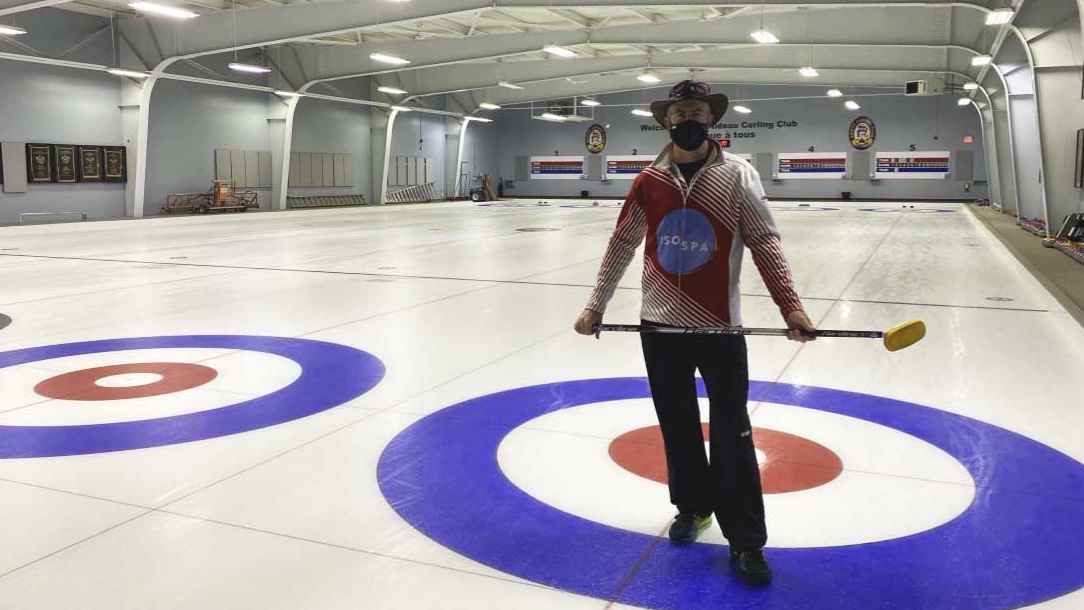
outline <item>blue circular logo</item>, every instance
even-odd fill
[[[741,607],[774,610],[801,608],[847,608],[1001,610],[1032,605],[1084,587],[1084,465],[1047,446],[1010,431],[974,419],[907,402],[833,389],[751,381],[750,399],[813,409],[874,422],[920,439],[953,456],[967,469],[977,486],[972,504],[957,518],[925,532],[888,540],[839,547],[769,549],[776,586],[753,590],[726,576],[726,548],[708,544],[672,545],[655,537],[590,521],[540,502],[512,484],[498,466],[498,446],[512,430],[547,413],[594,403],[651,397],[645,378],[610,378],[563,382],[513,389],[465,401],[419,420],[387,444],[378,464],[379,485],[391,506],[407,521],[433,540],[469,558],[524,579],[618,603],[659,609],[692,610]]]
[[[695,210],[685,208],[669,213],[660,224],[656,234],[656,247],[659,262],[665,271],[676,274],[695,271],[710,260],[716,249],[715,232],[710,220],[703,214]]]
[[[129,338],[54,345],[0,353],[0,368],[68,356],[127,350],[166,348],[225,348],[263,352],[291,359],[301,367],[301,376],[289,385],[267,395],[215,409],[147,420],[72,426],[0,426],[0,458],[27,458],[86,454],[154,447],[231,435],[299,419],[340,405],[372,389],[384,376],[384,366],[375,356],[351,347],[313,340],[276,337],[218,335]]]

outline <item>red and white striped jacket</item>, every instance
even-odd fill
[[[638,246],[646,238],[642,284],[643,299],[641,319],[676,326],[741,326],[739,279],[744,245],[750,248],[755,264],[782,316],[803,308],[795,289],[757,171],[745,159],[726,153],[711,140],[707,161],[687,185],[679,170],[671,162],[669,144],[653,163],[636,177],[621,211],[598,274],[596,286],[586,308],[603,313]]]

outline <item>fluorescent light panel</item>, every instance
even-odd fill
[[[640,116],[647,116],[649,117],[654,115],[649,111],[637,108],[631,111],[632,114]]]
[[[148,73],[118,68],[111,68],[107,70],[107,72],[114,75],[132,78],[142,79],[150,76]]]
[[[747,107],[741,105],[737,105],[732,107],[733,110],[740,113],[747,114],[753,111]]]
[[[543,49],[544,51],[553,55],[566,58],[574,57],[578,54],[576,52],[566,48],[554,45],[546,45]]]
[[[798,70],[803,76],[808,77],[815,77],[819,75],[819,73],[816,69],[812,67],[806,66],[807,67],[802,67]]]
[[[248,64],[233,62],[228,65],[229,68],[237,71],[249,73],[270,73],[271,69],[266,67]]]
[[[163,5],[147,2],[135,2],[129,4],[130,7],[140,11],[164,17],[176,19],[190,19],[200,16],[190,11],[173,6]]]
[[[409,64],[410,61],[399,57],[377,52],[369,54],[369,58],[375,61],[396,65],[402,65]]]
[[[596,100],[588,98],[589,99],[582,99],[580,103],[585,106],[598,106],[602,104]]]
[[[970,104],[972,100],[968,97],[961,97],[963,98],[959,98],[958,102],[957,102],[959,106],[966,106]]]
[[[464,118],[468,119],[466,120],[472,121],[483,122],[487,123],[492,122],[492,119],[481,117],[477,117],[469,116]]]
[[[841,90],[837,89],[830,89],[827,93],[828,96],[834,98],[842,97],[843,96],[843,92]]]
[[[645,72],[637,76],[637,79],[642,82],[648,83],[652,83],[652,84],[661,82],[661,80],[658,76],[654,74],[649,72]]]
[[[505,81],[499,81],[498,85],[505,88],[516,90],[522,90],[524,87]]]
[[[986,22],[985,20],[986,25],[1002,25],[1012,20],[1014,13],[1013,9],[1005,8],[993,11],[987,15]]]
[[[28,33],[25,29],[13,26],[4,25],[0,24],[0,35],[22,35]]]
[[[976,66],[981,66],[989,64],[993,59],[988,55],[978,55],[980,56],[973,57],[971,61],[971,65]]]
[[[756,42],[764,44],[771,44],[778,43],[779,39],[772,33],[766,30],[760,29],[751,32],[751,36]]]
[[[860,108],[859,104],[852,100],[849,100],[845,102],[845,107],[848,109],[852,110],[856,110]]]
[[[977,83],[970,82],[964,84],[963,89],[969,91],[977,90],[979,86]]]
[[[282,90],[277,90],[273,92],[280,97],[289,98],[297,98],[303,96],[300,93]]]
[[[407,91],[393,87],[387,86],[378,86],[378,91],[386,93],[399,95],[403,95],[407,93]]]
[[[499,105],[488,102],[484,102],[480,104],[479,103],[479,107],[483,109],[492,110],[500,109]]]

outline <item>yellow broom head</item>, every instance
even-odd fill
[[[890,351],[897,351],[913,345],[922,339],[926,333],[926,328],[923,321],[916,319],[904,323],[892,328],[885,332],[883,339],[885,348]]]

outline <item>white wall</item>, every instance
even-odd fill
[[[848,129],[853,118],[868,115],[876,124],[876,142],[868,151],[907,151],[912,144],[920,151],[973,151],[975,180],[985,181],[985,158],[979,114],[971,107],[958,107],[955,96],[907,97],[901,95],[854,96],[862,107],[859,111],[846,111],[841,100],[824,97],[826,87],[783,87],[749,86],[741,88],[742,103],[755,111],[744,116],[730,109],[712,135],[731,138],[730,153],[759,153],[804,152],[812,145],[817,152],[858,152],[849,144]],[[491,113],[500,132],[517,135],[498,139],[500,174],[508,178],[513,177],[516,157],[560,154],[590,156],[584,145],[584,132],[593,122],[608,126],[606,148],[600,155],[656,154],[670,141],[651,117],[632,116],[631,109],[667,97],[665,88],[652,91],[597,96],[604,106],[594,109],[594,121],[561,123],[531,119],[528,110],[507,108]],[[787,180],[775,185],[770,175],[762,176],[768,195],[777,198],[839,198],[842,191],[851,191],[854,198],[915,199],[947,200],[984,198],[987,190],[983,184],[976,185],[967,193],[963,183],[952,180],[885,180],[875,183],[863,180]],[[592,181],[532,180],[518,182],[509,196],[578,196],[581,190],[588,190],[592,196],[625,196],[631,181],[615,180],[608,184]],[[737,87],[714,85],[713,90],[731,95],[733,104],[738,103]],[[759,122],[771,123],[772,127],[742,127],[742,123]],[[777,127],[777,121],[795,121],[795,127]],[[767,100],[785,96],[810,96],[801,98]],[[964,135],[972,135],[973,143],[964,144]],[[736,129],[725,128],[724,124],[738,124]]]
[[[273,155],[282,154],[271,147],[267,93],[167,80],[162,80],[157,84],[152,97],[148,137],[147,180],[145,215],[160,214],[167,194],[177,192],[202,192],[210,189],[215,176],[215,149],[235,149],[271,151]],[[257,189],[262,209],[270,209],[271,189]]]
[[[364,195],[366,203],[374,203],[372,184],[371,109],[366,106],[303,98],[295,111],[292,147],[293,152],[345,153],[353,155],[355,170],[354,187],[292,188],[288,189],[288,196]]]
[[[0,141],[85,145],[125,145],[121,130],[120,89],[117,76],[78,69],[63,68],[0,59]],[[19,212],[56,211],[84,211],[90,216],[123,216],[125,209],[124,184],[87,182],[74,184],[30,184],[27,193],[20,194],[0,192],[0,224],[16,222]]]

